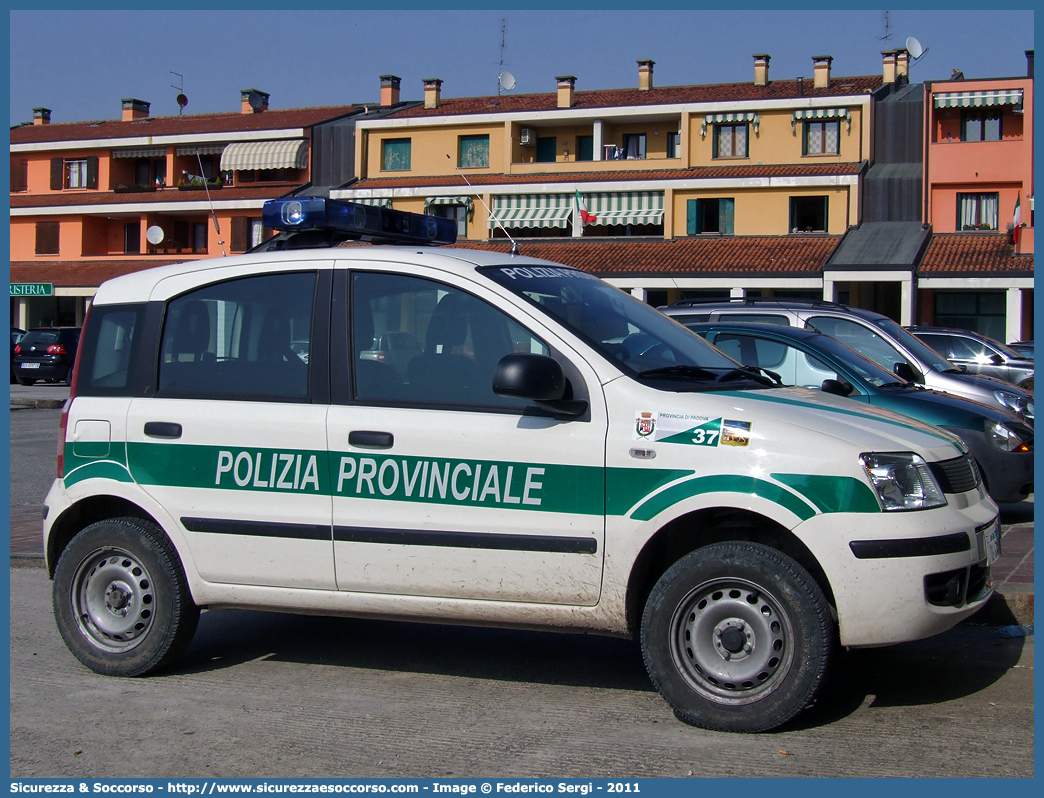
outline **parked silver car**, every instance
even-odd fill
[[[783,298],[726,298],[719,300],[683,300],[658,309],[681,323],[720,321],[756,322],[801,327],[818,331],[835,338],[905,380],[981,402],[1013,413],[1031,424],[1033,420],[1033,394],[1017,386],[991,377],[964,372],[892,319],[880,313],[822,300]]]
[[[1032,390],[1034,371],[1033,359],[1025,357],[1013,349],[989,337],[976,332],[961,329],[925,326],[908,327],[914,335],[944,356],[947,360],[971,373],[989,376],[1015,384],[1028,390]]]

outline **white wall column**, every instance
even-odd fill
[[[647,289],[642,287],[635,287],[630,289],[630,294],[634,297],[644,302],[647,302]]]
[[[822,297],[824,301],[833,302],[837,302],[837,293],[836,282],[829,274],[824,274],[822,292]]]
[[[604,121],[599,119],[593,122],[593,157],[595,161],[603,161],[603,155]]]
[[[913,324],[914,312],[914,301],[913,278],[912,274],[901,279],[901,301],[900,312],[901,314],[900,325],[905,326],[909,326]]]
[[[1016,287],[1006,289],[1006,312],[1005,331],[1006,339],[1000,343],[1014,342],[1022,339],[1022,289]]]

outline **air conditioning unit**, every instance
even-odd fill
[[[534,131],[528,128],[522,128],[520,132],[520,144],[525,145],[530,145],[535,144],[536,137]]]

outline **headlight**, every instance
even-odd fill
[[[884,511],[917,510],[946,505],[946,500],[927,464],[920,456],[912,453],[867,453],[860,456],[860,461],[868,476]]]
[[[1019,415],[1025,416],[1026,418],[1033,419],[1033,401],[1017,394],[1002,390],[995,390],[994,395],[997,401],[1004,407]]]
[[[1030,452],[1033,433],[1028,427],[1016,424],[1009,424],[987,419],[984,425],[986,436],[989,441],[994,447],[1007,452]]]

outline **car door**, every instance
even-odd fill
[[[270,267],[268,273],[243,275],[217,273],[212,282],[180,292],[166,302],[159,346],[155,394],[133,399],[128,410],[127,457],[132,476],[180,524],[200,577],[213,582],[284,587],[334,589],[326,436],[327,404],[322,379],[328,359],[324,347],[324,303],[328,309],[330,270],[302,269],[289,263]]]
[[[559,346],[525,314],[504,312],[486,288],[416,266],[388,267],[355,273],[333,292],[350,291],[350,320],[345,320],[345,374],[351,374],[346,401],[331,406],[329,429],[333,490],[334,554],[339,590],[421,596],[584,605],[595,605],[600,594],[604,536],[604,454],[607,423],[603,401],[593,401],[586,418],[558,419],[523,401],[499,397],[491,391],[495,367],[503,355],[522,352],[547,354]],[[389,333],[408,333],[423,346],[406,365],[404,377],[388,365],[359,357],[367,341]],[[599,390],[592,371],[579,359],[572,362],[574,391]]]

